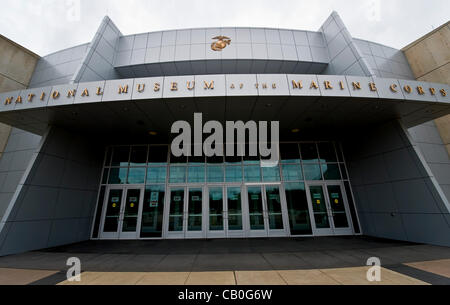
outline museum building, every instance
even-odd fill
[[[449,61],[449,22],[402,50],[352,37],[337,13],[333,12],[318,31],[260,28],[198,28],[123,35],[109,18],[105,17],[91,42],[41,57],[1,37],[0,123],[0,256],[74,243],[91,239],[185,239],[303,237],[345,235],[363,235],[450,246],[450,199],[449,118],[450,110]],[[277,160],[268,164],[264,156],[173,155],[171,145],[175,136],[170,129],[177,120],[194,124],[194,114],[201,114],[204,122],[279,122],[279,142]],[[444,45],[431,53],[434,61],[446,60],[447,64],[425,71],[430,52],[421,52],[430,38]],[[244,141],[243,146],[246,152],[251,144]],[[238,143],[231,143],[236,152]]]

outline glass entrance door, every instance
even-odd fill
[[[280,236],[287,236],[285,211],[285,208],[282,203],[281,197],[280,186],[278,185],[258,185],[254,186],[247,186],[248,218],[249,229],[248,236],[253,237]]]
[[[101,238],[104,239],[137,239],[138,237],[140,213],[140,209],[143,189],[130,187],[126,188],[122,187],[118,188],[111,188],[108,191],[108,195],[104,206],[102,231]]]
[[[183,238],[204,238],[205,236],[203,210],[204,212],[203,204],[204,200],[203,195],[203,187],[174,187],[170,189],[168,222],[167,235],[168,238],[182,239]]]
[[[321,236],[328,235],[349,235],[353,233],[348,212],[348,206],[343,194],[343,189],[341,183],[311,183],[309,186],[309,198],[312,210],[314,226],[313,230],[315,235]]]
[[[207,207],[208,214],[206,218],[208,221],[207,227],[208,225],[207,236],[209,238],[221,238],[226,237],[225,222],[225,209],[224,192],[224,188],[220,186],[209,186],[208,189],[208,209]]]
[[[204,233],[203,208],[203,191],[202,187],[190,187],[188,188],[187,208],[186,206],[187,216],[187,223],[186,238],[204,238]]]
[[[225,226],[227,237],[244,237],[244,224],[243,220],[242,187],[240,186],[231,186],[226,188],[226,211]]]

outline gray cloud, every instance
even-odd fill
[[[433,29],[448,21],[450,14],[450,6],[448,0],[326,0],[316,1],[294,0],[230,0],[222,1],[190,0],[186,1],[176,0],[132,0],[128,1],[112,0],[14,0],[3,4],[0,22],[1,34],[42,56],[65,48],[90,41],[95,33],[104,15],[109,15],[123,33],[128,34],[160,30],[199,27],[243,26],[287,28],[294,29],[317,30],[334,9],[339,13],[354,37],[370,40],[398,48],[402,48]]]

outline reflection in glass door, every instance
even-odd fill
[[[270,230],[278,230],[283,229],[283,223],[281,203],[279,188],[278,186],[265,186],[266,191],[267,213],[268,213],[269,227]]]
[[[203,193],[202,188],[188,188],[187,213],[188,211],[187,218],[187,225],[186,238],[199,238],[203,237]]]
[[[169,208],[168,222],[167,237],[170,238],[180,239],[185,238],[204,238],[203,203],[203,191],[202,187],[190,187],[186,188],[182,187],[175,187],[170,189]]]
[[[331,208],[331,212],[333,221],[335,234],[352,234],[352,230],[349,221],[348,209],[346,206],[346,202],[343,197],[342,189],[342,185],[327,185],[327,189],[329,204]]]
[[[208,187],[208,213],[209,211],[208,236],[206,237],[225,237],[224,214],[224,208],[223,187]]]
[[[226,212],[226,219],[225,223],[227,231],[227,237],[243,237],[244,235],[243,227],[242,204],[242,198],[241,191],[242,193],[241,187],[226,187],[226,205],[227,203]]]
[[[104,239],[134,239],[138,238],[137,234],[138,230],[139,210],[141,202],[142,188],[129,188],[110,188],[104,210],[103,224],[101,238]]]
[[[320,230],[321,234],[326,235],[331,235],[332,231],[329,219],[328,209],[324,194],[324,191],[322,185],[312,185],[309,187],[310,191],[311,200],[313,208],[313,212],[316,229]]]
[[[106,211],[104,212],[103,223],[103,228],[102,232],[101,237],[105,239],[118,239],[119,234],[118,233],[119,224],[119,220],[122,202],[123,189],[111,189],[107,198],[106,207]]]
[[[124,204],[122,215],[122,223],[120,235],[120,239],[137,239],[137,233],[136,235],[137,230],[139,215],[139,209],[141,193],[141,189],[128,189]]]
[[[341,185],[333,183],[313,183],[309,188],[310,198],[314,217],[313,218],[315,224],[314,235],[344,235],[353,233],[352,229],[350,225],[347,204],[344,199]]]
[[[168,227],[168,238],[184,238],[184,205],[185,197],[184,199],[185,189],[183,188],[174,188],[170,190],[169,210]]]
[[[250,230],[249,235],[253,237],[262,236],[267,236],[265,220],[263,208],[263,200],[262,195],[261,186],[248,186],[247,189],[247,198],[249,214],[249,228]]]
[[[252,237],[275,236],[287,236],[287,231],[285,230],[284,211],[282,204],[280,193],[280,185],[265,185],[263,186],[248,186],[247,188],[249,216],[249,236]]]
[[[146,186],[144,194],[144,201],[142,211],[142,217],[140,235],[141,238],[162,238],[162,230],[164,207],[165,190],[164,186],[158,185],[154,186]]]

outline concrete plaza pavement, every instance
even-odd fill
[[[71,284],[104,285],[116,284],[139,285],[210,285],[214,284],[223,285],[342,285],[378,284],[391,285],[450,285],[450,248],[402,242],[358,236],[344,237],[248,239],[130,241],[89,241],[76,244],[4,257],[0,257],[0,284],[38,285]],[[68,282],[66,277],[67,267],[66,262],[69,257],[78,257],[81,262],[81,282]],[[369,266],[365,265],[370,257],[378,257],[381,262],[381,282],[367,282],[366,275]]]

